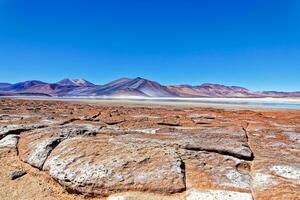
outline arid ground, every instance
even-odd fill
[[[0,102],[0,200],[34,200],[47,199],[51,200],[104,199],[116,200],[147,199],[155,200],[162,199],[185,199],[189,200],[204,199],[228,200],[239,199],[245,200],[280,199],[300,199],[300,110],[286,109],[220,108],[188,106],[116,104],[37,100],[29,100],[2,98]]]

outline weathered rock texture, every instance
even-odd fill
[[[1,141],[0,139],[0,148],[16,148],[18,141],[19,136],[17,135],[9,135],[5,136]]]
[[[66,125],[62,126],[54,126],[29,132],[23,133],[19,142],[19,153],[20,159],[40,169],[41,169],[48,156],[55,147],[63,140],[81,135],[85,135],[87,136],[96,134],[100,129],[91,125]]]
[[[104,106],[53,101],[35,101],[0,99],[0,155],[7,155],[7,152],[15,152],[19,160],[32,166],[38,171],[51,177],[73,195],[78,194],[100,198],[119,199],[231,199],[300,199],[300,111],[294,110],[271,111],[227,110],[208,108],[172,108],[150,107]]]
[[[51,176],[58,180],[62,184],[68,187],[68,189],[82,193],[91,193],[101,195],[108,195],[113,191],[117,192],[130,191],[145,191],[165,193],[167,194],[184,191],[185,187],[183,162],[177,154],[174,149],[157,145],[132,143],[117,143],[109,140],[105,140],[101,137],[91,138],[84,138],[78,137],[62,142],[51,154],[44,166],[44,170],[48,170]]]

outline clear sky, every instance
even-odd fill
[[[294,0],[116,0],[0,0],[0,82],[16,82],[26,80],[37,79],[50,82],[54,82],[66,77],[75,78],[84,78],[93,82],[100,84],[122,77],[135,77],[139,76],[157,81],[163,84],[180,84],[184,83],[196,85],[207,82],[244,86],[256,90],[300,90],[300,0]]]

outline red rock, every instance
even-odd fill
[[[71,191],[73,191],[88,195],[98,195],[103,196],[111,194],[115,192],[134,191],[144,191],[168,194],[183,191],[185,188],[183,163],[180,158],[172,148],[160,146],[161,145],[131,143],[125,142],[120,143],[110,139],[99,136],[96,138],[86,138],[78,137],[63,141],[60,145],[55,148],[47,160],[43,169],[49,171],[50,175]]]

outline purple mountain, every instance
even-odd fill
[[[13,84],[7,83],[0,83],[0,88],[6,88],[12,85]]]
[[[14,84],[4,83],[0,83],[0,95],[30,95],[65,96],[121,96],[126,97],[130,96],[141,97],[300,97],[300,92],[283,92],[271,91],[255,92],[239,86],[226,86],[218,84],[214,84],[206,83],[198,86],[184,85],[180,85],[166,86],[162,85],[157,82],[138,77],[136,78],[122,78],[103,85],[96,85],[84,79],[64,79],[56,83],[47,83],[35,80],[22,82]]]
[[[26,81],[14,84],[9,85],[8,87],[2,88],[1,89],[5,91],[12,91],[17,92],[25,90],[37,85],[46,85],[47,83],[35,80],[30,80],[32,81]]]
[[[218,84],[214,84],[206,83],[199,86],[181,85],[173,86],[169,86],[169,89],[177,94],[182,97],[258,97],[262,95],[257,94],[254,92],[242,87],[236,86],[226,86]]]
[[[124,78],[116,80],[101,86],[92,87],[88,88],[78,88],[68,94],[71,96],[113,96],[133,96],[156,97],[175,97],[179,95],[171,91],[165,86],[163,86],[156,82],[148,80],[139,77],[132,79],[128,78]]]

